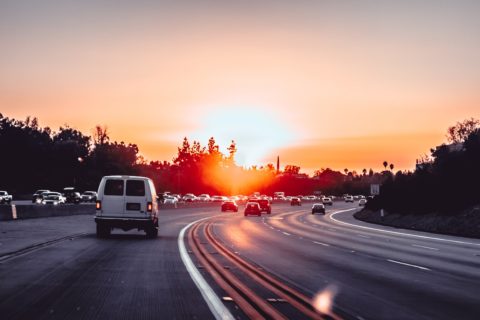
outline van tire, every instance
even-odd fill
[[[99,224],[97,224],[96,228],[96,232],[97,238],[106,238],[110,236],[111,228],[107,226]]]
[[[150,226],[145,230],[146,232],[146,236],[148,239],[152,239],[158,237],[158,229],[154,226]]]

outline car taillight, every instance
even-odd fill
[[[102,207],[101,202],[102,201],[98,200],[96,202],[96,210],[101,210]]]
[[[153,210],[153,206],[152,202],[148,202],[147,205],[147,212],[152,212]]]

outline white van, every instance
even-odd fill
[[[96,217],[95,217],[97,237],[108,237],[113,228],[119,228],[125,231],[133,229],[144,230],[149,238],[155,238],[158,234],[158,210],[157,197],[154,185],[151,179],[145,177],[131,176],[106,176],[101,179],[98,191],[98,197],[96,203]]]

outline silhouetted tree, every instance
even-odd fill
[[[453,143],[461,143],[465,141],[470,135],[480,127],[480,120],[475,119],[471,118],[465,120],[461,122],[457,122],[454,126],[449,127],[447,133],[446,137],[448,142]]]
[[[95,146],[96,145],[103,145],[109,142],[110,139],[108,133],[108,128],[105,126],[103,126],[97,125],[94,130],[93,138]]]
[[[294,175],[299,174],[300,168],[299,166],[291,165],[286,165],[284,171],[285,174]]]

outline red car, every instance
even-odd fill
[[[271,205],[269,200],[265,199],[249,199],[249,202],[255,202],[259,204],[261,212],[266,212],[267,214],[271,214]]]
[[[259,203],[255,202],[248,202],[245,207],[244,216],[250,215],[254,215],[261,216],[261,209]]]
[[[224,212],[229,211],[229,210],[234,212],[238,212],[238,205],[232,200],[233,201],[228,200],[230,201],[224,201],[221,206],[221,211]]]
[[[295,197],[291,199],[290,204],[292,206],[301,206],[301,202],[300,198],[296,197]]]

